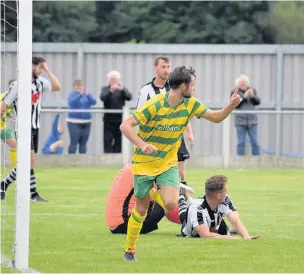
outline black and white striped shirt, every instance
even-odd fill
[[[42,93],[47,91],[51,91],[51,85],[50,81],[40,76],[32,82],[32,110],[31,114],[32,114],[31,120],[32,124],[32,128],[36,129],[40,128],[40,119],[41,105],[41,101]],[[8,105],[14,104],[17,105],[18,97],[18,88],[17,81],[14,81],[10,86],[8,91],[4,99],[5,104]],[[17,108],[16,111],[17,113]]]
[[[186,237],[199,237],[198,233],[196,232],[195,227],[203,224],[207,224],[210,230],[214,229],[217,231],[220,225],[222,218],[226,216],[233,211],[237,211],[231,199],[227,196],[224,202],[219,205],[215,210],[210,209],[205,197],[198,199],[192,200],[187,210],[187,215],[185,220],[182,226],[182,231]]]
[[[139,94],[137,105],[137,109],[141,107],[144,103],[156,95],[162,93],[168,92],[170,89],[168,82],[161,88],[155,86],[154,83],[155,78],[153,78],[153,80],[142,87]]]

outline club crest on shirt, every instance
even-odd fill
[[[32,94],[32,104],[36,104],[40,97],[40,92],[39,92]]]

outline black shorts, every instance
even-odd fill
[[[184,138],[182,138],[182,141],[179,149],[178,152],[177,157],[178,155],[178,162],[180,162],[190,159],[190,156],[185,143]]]
[[[31,133],[31,150],[35,152],[36,153],[38,152],[39,136],[39,129],[36,129],[32,128]]]
[[[158,229],[158,222],[165,216],[165,212],[163,208],[156,203],[154,203],[154,204],[151,211],[149,212],[148,213],[146,218],[143,224],[140,234],[147,234],[153,231]],[[128,219],[126,219],[124,223],[116,227],[115,229],[111,230],[112,234],[127,234]]]

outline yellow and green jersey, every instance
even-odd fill
[[[12,116],[12,112],[13,114],[14,109],[13,105],[8,105],[10,106],[6,106],[6,111],[3,113],[1,113],[1,130],[5,128],[6,128],[6,120],[7,118],[11,118]],[[1,98],[0,96],[1,102],[0,108],[1,107],[3,100],[6,94],[7,93],[1,93]]]
[[[190,120],[195,116],[199,118],[207,111],[207,108],[194,97],[189,98],[185,98],[183,102],[177,106],[173,107],[169,106],[168,97],[169,93],[164,93],[157,95],[143,104],[143,106],[133,112],[134,119],[139,123],[138,136],[146,142],[155,146],[159,151],[149,155],[144,154],[141,149],[135,146],[133,150],[132,163],[132,172],[136,175],[142,175],[155,176],[160,174],[172,167],[177,165],[177,153],[180,146],[181,140],[186,127]]]

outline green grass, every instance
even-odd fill
[[[124,262],[122,258],[125,239],[125,235],[112,235],[105,224],[105,201],[108,190],[118,169],[68,168],[70,169],[41,169],[36,171],[41,195],[49,199],[49,203],[31,203],[30,267],[43,272],[63,273],[114,272],[118,273],[129,272],[251,272],[302,272],[304,268],[303,254],[304,250],[304,214],[302,208],[304,201],[304,171],[269,171],[263,170],[241,171],[198,170],[198,169],[187,170],[187,180],[199,195],[203,194],[204,178],[219,173],[225,173],[229,178],[229,193],[240,213],[241,217],[251,234],[261,234],[261,239],[254,241],[241,241],[194,239],[179,238],[175,236],[180,230],[179,226],[164,219],[160,224],[160,230],[147,235],[141,235],[138,244],[137,257],[139,261],[135,263]],[[10,251],[13,240],[13,231],[5,229],[6,242],[4,252],[8,256],[13,257]],[[14,190],[10,188],[6,200],[7,214],[14,214]],[[2,216],[9,225],[14,226],[13,216]],[[5,267],[1,272],[6,272]],[[2,213],[4,209],[2,201]]]

